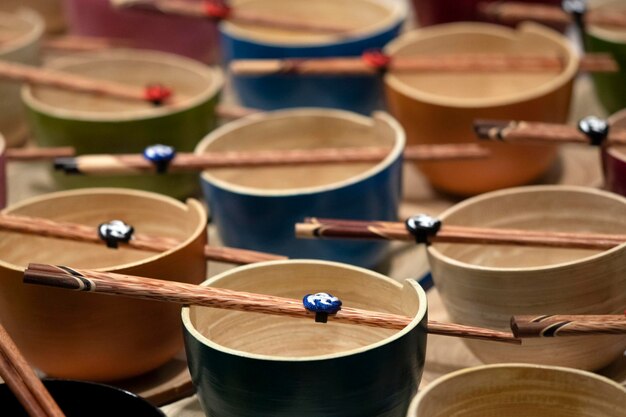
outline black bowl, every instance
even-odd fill
[[[144,417],[166,417],[161,411],[142,398],[127,391],[106,385],[79,381],[67,380],[45,379],[44,384],[67,417],[102,417],[121,416]],[[28,417],[28,415],[5,383],[0,385],[0,416],[15,417]]]

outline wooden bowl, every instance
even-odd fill
[[[386,93],[391,112],[407,131],[408,144],[476,142],[473,126],[474,119],[513,119],[565,123],[568,114],[573,82],[578,66],[578,59],[568,39],[553,30],[534,24],[522,24],[516,30],[501,26],[478,23],[458,23],[435,26],[410,32],[398,38],[386,47],[386,52],[394,57],[456,53],[494,53],[517,54],[559,53],[566,64],[562,72],[532,73],[484,73],[462,74],[456,73],[386,74],[385,79]],[[487,160],[427,163],[417,164],[433,186],[448,193],[467,196],[507,187],[525,184],[537,179],[548,170],[556,157],[556,147],[516,145],[492,143],[487,145],[494,155]]]
[[[103,37],[126,40],[136,47],[157,50],[185,56],[209,64],[219,64],[220,59],[219,36],[216,23],[208,19],[168,15],[138,10],[121,10],[112,6],[110,0],[63,0],[65,12],[70,33],[83,36]]]
[[[496,416],[519,417],[571,417],[575,416],[596,417],[622,417],[626,408],[626,389],[613,381],[589,372],[566,368],[518,364],[498,364],[500,365],[481,366],[457,371],[441,377],[419,393],[412,402],[406,417],[477,417]]]
[[[158,143],[174,146],[180,152],[192,151],[201,138],[216,126],[215,106],[223,83],[221,70],[203,65],[195,61],[175,55],[143,50],[117,50],[98,53],[81,54],[68,58],[56,60],[52,66],[57,69],[86,76],[116,81],[142,87],[152,83],[161,83],[173,89],[181,97],[180,102],[172,105],[156,107],[146,102],[132,102],[118,99],[42,87],[23,87],[22,96],[30,114],[31,125],[38,143],[42,146],[73,146],[78,154],[111,153],[141,153],[147,146]],[[197,190],[197,174],[184,174],[119,176],[106,178],[69,176],[58,174],[55,178],[61,188],[116,186],[154,191],[180,198],[186,198]]]
[[[601,150],[602,154],[603,169],[605,180],[605,185],[607,189],[621,195],[626,196],[626,146],[612,146]],[[611,127],[626,129],[626,109],[613,114],[609,119]]]
[[[6,159],[5,155],[6,147],[6,143],[1,133],[0,135],[0,209],[4,208],[6,204],[7,200],[7,192],[6,169]]]
[[[619,72],[615,73],[596,73],[592,74],[598,98],[605,109],[610,113],[614,113],[626,107],[626,83],[623,82],[626,77],[626,29],[617,29],[613,27],[606,27],[594,25],[587,25],[586,47],[589,52],[600,53],[609,53],[614,57],[620,68]],[[621,0],[597,0],[590,3],[590,8],[601,10],[618,10],[626,13],[626,4]]]
[[[164,413],[141,397],[127,391],[107,385],[81,381],[54,379],[45,379],[44,384],[54,399],[67,417],[109,417],[115,415],[124,415],[136,417],[165,417]],[[13,417],[28,417],[28,415],[4,383],[0,387],[0,410],[4,414]]]
[[[388,0],[312,0],[304,1],[282,0],[239,0],[236,7],[265,14],[274,13],[283,17],[292,16],[300,20],[339,25],[355,29],[344,36],[252,27],[228,22],[220,24],[225,61],[234,59],[311,58],[342,56],[359,56],[366,50],[374,48],[380,49],[398,35],[407,16],[408,8],[404,1]],[[233,77],[233,84],[240,100],[245,106],[267,110],[297,107],[327,107],[343,109],[369,115],[372,111],[384,108],[382,84],[377,77],[365,76],[357,77],[335,76],[303,76],[283,75],[279,76],[245,77]]]
[[[32,11],[21,10],[14,13],[0,12],[0,35],[7,35],[7,40],[0,43],[0,60],[3,60],[32,65],[39,64],[39,43],[44,30],[44,23],[40,16]],[[20,97],[20,84],[10,81],[0,81],[0,130],[10,147],[23,145],[27,137],[27,126],[24,109]]]
[[[34,10],[45,20],[45,28],[47,33],[57,33],[62,31],[65,27],[65,23],[61,4],[61,0],[2,0],[0,7],[3,10],[14,11],[21,8],[26,8]]]
[[[219,234],[226,245],[281,254],[294,258],[321,259],[339,261],[361,266],[374,267],[385,257],[389,244],[384,242],[337,242],[296,239],[293,226],[308,216],[317,217],[396,220],[401,190],[402,152],[404,145],[404,131],[394,119],[385,113],[377,113],[371,118],[344,111],[325,109],[293,109],[253,115],[219,128],[205,138],[196,148],[196,152],[287,149],[308,149],[338,147],[386,146],[390,148],[388,156],[379,163],[328,164],[256,168],[215,169],[204,171],[201,176],[201,184]]]
[[[626,302],[626,244],[604,251],[480,245],[436,244],[427,249],[434,280],[450,318],[454,322],[497,329],[509,329],[511,315],[542,314],[622,314]],[[626,233],[626,198],[610,193],[590,188],[562,186],[535,186],[516,188],[489,193],[469,199],[450,208],[440,216],[444,224],[469,226],[574,232]],[[486,363],[511,361],[572,367],[591,370],[598,369],[610,363],[626,350],[626,337],[617,335],[528,339],[521,346],[505,346],[501,344],[465,340],[466,344],[479,359]]]
[[[319,261],[298,260],[261,263],[234,269],[207,280],[204,285],[301,299],[307,294],[323,291],[339,297],[345,305],[411,316],[414,320],[402,331],[330,322],[325,324],[285,317],[196,307],[184,308],[182,314],[189,367],[200,400],[207,415],[220,416],[329,417],[333,416],[386,417],[404,416],[412,396],[419,384],[424,363],[426,340],[426,295],[415,281],[408,280],[402,285],[391,279],[371,271],[342,264]]]
[[[5,209],[3,213],[40,217],[95,226],[116,218],[134,226],[137,233],[178,238],[182,243],[167,252],[153,253],[124,248],[113,250],[103,245],[66,241],[6,232],[0,232],[0,315],[4,325],[28,360],[48,375],[66,378],[111,381],[138,375],[158,367],[172,358],[182,347],[177,305],[90,294],[81,294],[60,290],[22,284],[22,270],[31,262],[46,263],[196,283],[205,280],[206,266],[204,255],[206,214],[199,202],[191,200],[184,204],[170,198],[150,193],[120,189],[88,189],[54,193],[30,199]]]

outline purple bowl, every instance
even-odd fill
[[[219,40],[216,24],[207,20],[189,17],[163,15],[149,11],[133,10],[117,10],[111,6],[109,0],[64,0],[64,8],[70,31],[76,35],[125,39],[131,42],[133,47],[157,50],[174,53],[196,59],[203,62],[211,64],[216,63],[219,59]]]
[[[606,189],[621,195],[626,196],[626,146],[612,146],[614,147],[604,148],[602,152],[602,158]],[[611,126],[626,129],[626,108],[612,115],[609,119]]]

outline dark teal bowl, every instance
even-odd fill
[[[260,263],[233,269],[210,279],[203,285],[298,299],[310,293],[327,292],[342,299],[343,305],[409,316],[413,320],[402,330],[393,330],[357,325],[333,323],[315,323],[314,318],[302,319],[202,307],[187,307],[181,312],[189,367],[199,399],[207,416],[222,417],[404,417],[411,399],[419,385],[424,365],[427,334],[427,303],[425,293],[415,281],[406,280],[403,284],[371,271],[347,265],[320,261],[297,260]]]
[[[64,413],[66,417],[110,417],[114,416],[143,417],[166,417],[163,413],[144,399],[127,391],[106,385],[80,381],[48,379],[43,381],[51,395]],[[0,415],[8,417],[29,417],[6,384],[0,384]]]
[[[253,115],[221,127],[207,136],[196,148],[196,154],[211,151],[240,151],[380,146],[389,148],[389,154],[381,162],[271,167],[204,170],[200,178],[206,201],[210,207],[213,220],[225,245],[280,254],[293,258],[323,259],[367,267],[375,267],[386,257],[389,242],[342,242],[326,240],[296,239],[293,226],[308,216],[316,217],[395,221],[401,197],[402,152],[405,144],[404,131],[395,119],[384,113],[377,113],[371,118],[339,110],[309,108],[277,111]]]

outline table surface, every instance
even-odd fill
[[[559,161],[542,182],[600,187],[602,183],[599,161],[597,151],[591,148],[573,145],[562,146]],[[479,360],[473,356],[460,339],[450,338],[434,335],[429,336],[425,370],[421,385],[421,389],[441,375],[460,369],[481,364]],[[432,190],[420,174],[407,168],[405,172],[404,190],[405,200],[401,208],[400,217],[420,212],[436,215],[459,201],[447,196],[443,196]],[[55,190],[46,164],[33,164],[13,163],[8,167],[9,190],[9,203],[13,204],[26,198]],[[389,276],[398,280],[420,277],[428,268],[424,250],[416,246],[394,243],[389,258]],[[607,116],[598,103],[589,77],[581,76],[576,84],[571,118],[572,122],[587,115]],[[203,417],[198,401],[192,396],[162,408],[169,417]],[[435,288],[428,293],[429,319],[443,321],[447,320],[446,314],[437,292]],[[601,372],[626,385],[626,357],[622,357],[614,364]],[[209,277],[230,267],[223,264],[209,263]],[[212,226],[209,230],[211,242],[215,243],[220,240]]]

